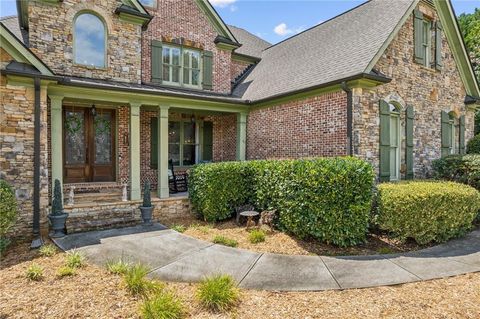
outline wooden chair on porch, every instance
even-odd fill
[[[187,176],[186,172],[178,173],[179,172],[176,173],[174,169],[173,160],[169,159],[169,167],[168,171],[169,179],[169,189],[171,193],[186,192],[188,189],[187,180]]]

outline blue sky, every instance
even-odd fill
[[[292,35],[337,15],[363,2],[362,0],[286,0],[210,0],[226,23],[242,27],[272,43],[278,42]],[[480,0],[452,0],[456,13],[472,13],[476,7],[480,7]],[[0,16],[16,14],[15,0],[0,0]]]

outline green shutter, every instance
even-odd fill
[[[441,155],[442,157],[447,156],[450,154],[451,144],[451,134],[452,134],[451,130],[450,117],[448,113],[443,111],[441,113]]]
[[[442,62],[442,29],[441,22],[437,21],[435,25],[435,68],[440,71],[443,65]]]
[[[413,106],[408,106],[406,110],[406,122],[405,126],[406,132],[406,145],[405,154],[406,168],[406,172],[405,179],[414,179],[414,155],[413,148],[414,144],[413,140],[414,110]]]
[[[380,100],[380,155],[380,175],[379,177],[380,181],[390,181],[390,111],[388,103],[384,100]]]
[[[151,168],[157,169],[158,165],[158,121],[157,117],[151,117],[150,128],[150,164]]]
[[[151,80],[152,82],[161,84],[162,82],[162,45],[160,41],[152,40],[151,47]]]
[[[205,161],[212,161],[213,159],[213,123],[211,122],[204,122],[203,125],[203,143],[202,160]]]
[[[210,51],[204,51],[203,54],[203,79],[202,86],[203,84],[203,89],[208,90],[212,90],[213,86],[213,53]]]
[[[465,117],[463,114],[459,119],[459,150],[460,154],[465,154]]]
[[[415,62],[419,63],[424,64],[425,59],[423,47],[423,13],[416,9],[414,12],[414,54]]]

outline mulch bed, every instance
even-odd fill
[[[337,318],[478,318],[480,313],[480,272],[446,279],[388,287],[319,292],[290,292],[242,291],[241,302],[237,308],[226,314],[216,314],[203,310],[195,299],[196,284],[174,283],[167,283],[167,287],[173,290],[184,303],[188,313],[187,318]],[[126,292],[119,276],[109,274],[105,269],[92,265],[87,265],[79,270],[76,276],[61,279],[56,276],[56,271],[64,262],[64,253],[59,253],[52,257],[39,257],[37,252],[28,250],[28,243],[20,243],[10,248],[0,262],[0,318],[139,318],[138,311],[141,301]],[[25,270],[33,261],[45,268],[45,278],[37,283],[24,278]]]
[[[207,241],[211,241],[215,236],[220,235],[236,240],[239,243],[237,247],[263,253],[273,253],[295,255],[320,255],[329,256],[352,255],[365,255],[395,253],[418,250],[427,247],[416,244],[413,240],[403,243],[382,233],[372,234],[368,235],[366,243],[352,247],[340,247],[319,242],[315,240],[302,240],[292,235],[277,230],[271,231],[269,227],[262,227],[266,234],[266,238],[265,242],[254,244],[250,243],[248,238],[249,232],[246,230],[245,225],[237,226],[234,220],[229,220],[212,224],[193,218],[187,219],[181,219],[170,221],[165,224],[170,227],[177,225],[182,225],[186,227],[184,234],[199,239]]]

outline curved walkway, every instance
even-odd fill
[[[226,247],[195,239],[166,228],[158,223],[151,226],[137,226],[128,228],[88,232],[69,235],[55,241],[64,251],[76,248],[84,252],[91,261],[99,265],[104,265],[106,261],[122,258],[132,261],[148,264],[152,270],[150,275],[162,280],[195,282],[211,274],[224,273],[232,275],[242,288],[289,291],[344,289],[391,285],[445,277],[480,271],[480,230],[475,231],[461,239],[453,240],[448,243],[411,253],[384,255],[338,257],[313,256],[296,256],[262,253]]]

